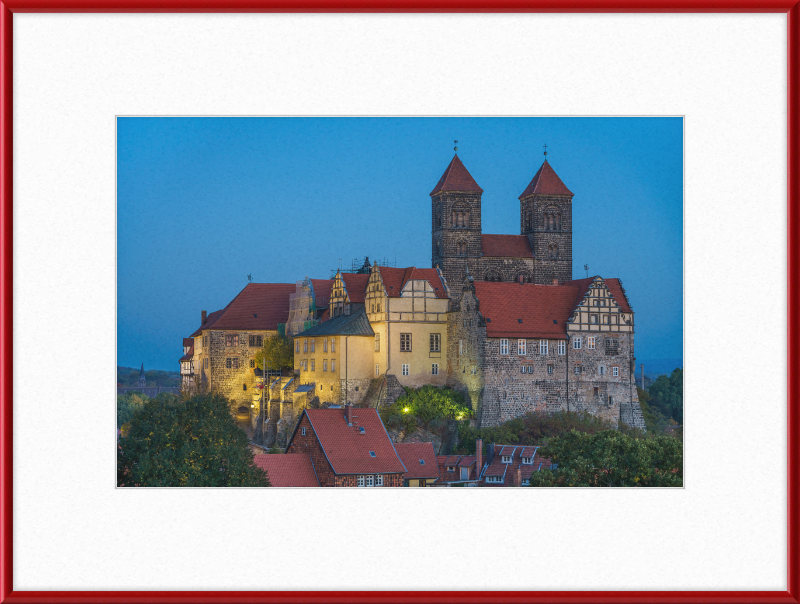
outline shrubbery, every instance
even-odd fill
[[[473,411],[465,402],[462,394],[449,388],[440,388],[430,385],[426,385],[418,389],[406,388],[406,393],[400,397],[391,405],[380,409],[380,415],[387,428],[402,429],[407,432],[413,431],[418,425],[432,431],[440,431],[444,426],[446,421],[450,419],[473,419]]]

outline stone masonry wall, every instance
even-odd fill
[[[209,383],[211,390],[224,396],[231,401],[231,411],[235,412],[238,407],[244,406],[249,409],[252,401],[253,390],[256,385],[256,378],[250,362],[254,357],[259,348],[249,346],[249,335],[257,335],[266,337],[272,332],[222,331],[209,331],[209,355],[210,361],[209,374],[210,378]],[[226,336],[238,334],[238,346],[226,346]],[[238,369],[227,368],[226,358],[237,359]]]
[[[476,414],[480,413],[484,387],[484,349],[486,333],[485,321],[479,311],[479,304],[471,288],[467,285],[456,299],[451,302],[451,311],[448,315],[447,385],[463,394],[467,403],[471,405]]]
[[[486,281],[495,280],[493,277],[499,276],[502,282],[516,282],[519,275],[524,276],[524,282],[534,282],[535,278],[535,263],[533,258],[514,258],[492,257],[486,256],[481,259],[479,271],[473,275],[476,281]]]

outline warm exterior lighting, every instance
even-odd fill
[[[404,413],[408,413],[409,412],[409,408],[407,407],[406,406],[403,410]]]

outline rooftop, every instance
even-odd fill
[[[482,193],[483,191],[465,167],[456,154],[448,166],[440,179],[430,194],[432,196],[439,193],[446,192],[463,192]]]
[[[531,195],[539,194],[546,195],[560,195],[573,196],[573,194],[564,184],[555,172],[549,163],[545,160],[525,190],[518,198],[521,199]]]
[[[256,454],[254,458],[254,464],[267,472],[270,483],[273,487],[320,487],[310,456],[306,454]]]

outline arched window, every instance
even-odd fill
[[[467,248],[466,244],[467,243],[462,240],[457,242],[457,254],[460,256],[465,256],[467,253]]]
[[[499,272],[492,270],[487,273],[484,280],[488,282],[502,282],[502,277]]]
[[[558,248],[557,244],[553,243],[551,243],[548,248],[548,256],[550,259],[554,259],[558,258]]]

